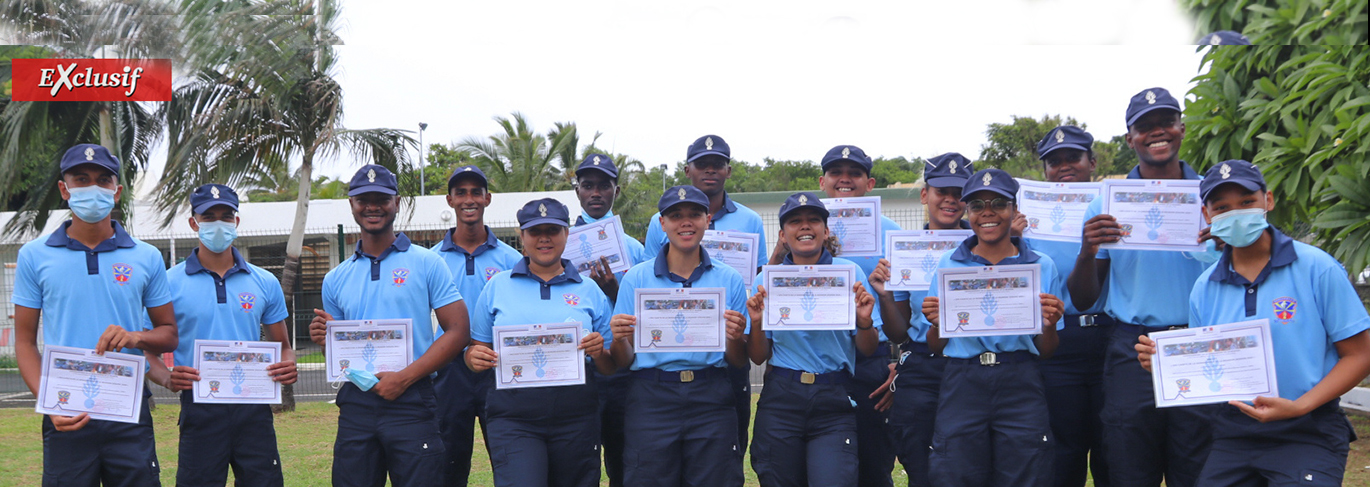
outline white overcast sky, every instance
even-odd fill
[[[1064,114],[1084,122],[1098,139],[1126,132],[1123,117],[1129,96],[1156,85],[1182,96],[1200,67],[1189,24],[1172,0],[957,0],[942,2],[842,1],[490,1],[344,1],[342,13],[339,81],[345,89],[345,124],[351,128],[390,127],[417,130],[418,122],[428,122],[425,143],[453,143],[467,136],[487,136],[499,130],[491,118],[520,110],[540,133],[559,121],[576,122],[586,143],[594,132],[603,132],[599,145],[653,164],[680,162],[690,141],[709,132],[724,137],[732,147],[734,158],[759,163],[764,158],[817,160],[834,144],[856,144],[872,155],[926,157],[953,150],[977,158],[987,123],[1008,121],[1012,115]],[[359,163],[343,160],[323,163],[319,173],[348,177]]]

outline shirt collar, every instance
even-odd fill
[[[711,221],[716,221],[727,214],[737,211],[737,207],[733,202],[726,192],[723,193],[723,204],[721,208],[711,219]]]
[[[408,251],[411,244],[410,239],[402,232],[396,233],[396,238],[394,242],[378,256],[374,256],[374,259],[378,261],[383,260],[391,253],[395,251],[402,252]],[[353,260],[360,259],[364,257],[371,258],[373,257],[362,251],[362,242],[358,240],[354,254]]]
[[[66,247],[73,250],[87,250],[97,252],[109,251],[118,248],[130,248],[136,245],[135,241],[127,233],[119,221],[110,220],[114,231],[113,236],[97,245],[95,249],[89,249],[78,241],[69,237],[68,231],[73,221],[69,220],[63,223],[59,229],[51,234],[45,243],[49,246],[58,247]]]
[[[833,255],[824,247],[816,265],[829,265],[833,263]],[[792,254],[786,253],[781,264],[786,265],[796,265],[792,259]]]
[[[445,234],[439,251],[455,251],[473,256],[478,256],[488,250],[496,248],[499,242],[492,230],[486,225],[484,227],[487,234],[487,240],[477,247],[474,252],[467,252],[465,248],[455,244],[453,239],[455,227],[449,229]],[[406,249],[400,251],[407,250],[408,240],[405,236],[406,244]]]
[[[1212,281],[1236,285],[1261,284],[1265,279],[1271,269],[1285,266],[1291,264],[1297,260],[1297,255],[1292,239],[1271,225],[1267,230],[1272,235],[1271,254],[1269,262],[1258,276],[1255,282],[1250,282],[1234,270],[1231,263],[1233,247],[1229,245],[1223,251],[1221,256],[1209,278]]]
[[[1012,243],[1018,250],[1018,255],[1009,257],[997,263],[991,263],[971,251],[978,243],[978,236],[970,236],[953,252],[952,259],[961,262],[973,262],[985,265],[999,265],[1028,264],[1037,262],[1039,258],[1037,254],[1026,247],[1025,241],[1018,237],[1010,237]]]
[[[964,219],[960,219],[962,220],[958,220],[957,225],[958,229],[972,229],[968,221]],[[923,227],[924,230],[930,230],[930,223],[925,223]]]
[[[1203,178],[1184,161],[1180,159],[1179,163],[1183,174],[1183,179],[1196,180],[1200,180]],[[1140,163],[1127,174],[1127,179],[1142,179],[1140,172]]]
[[[590,216],[584,212],[578,217],[574,223],[575,226],[579,226],[594,223],[614,216],[612,210],[608,210],[603,217],[597,219]]]
[[[530,259],[525,256],[511,269],[511,276],[523,276],[531,278],[544,285],[553,285],[562,282],[582,282],[582,277],[576,270],[574,265],[568,259],[560,259],[564,269],[563,273],[556,276],[549,281],[543,281],[542,278],[531,272],[528,266]]]
[[[661,251],[654,260],[654,274],[658,277],[666,277],[670,274],[668,260],[667,256],[671,245],[668,243],[663,246]],[[713,265],[708,253],[702,250],[702,246],[699,250],[701,259],[697,268],[712,269]]]
[[[202,265],[198,256],[199,247],[195,247],[185,261],[185,271],[187,275],[193,275],[198,273],[208,271]],[[245,261],[236,248],[230,247],[234,261],[234,265],[225,272],[224,278],[236,272],[246,272],[247,270]]]

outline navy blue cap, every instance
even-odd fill
[[[864,169],[868,176],[873,166],[873,161],[858,147],[850,145],[839,145],[829,150],[822,159],[821,165],[821,169],[825,172],[831,164],[843,161],[850,161],[855,163]]]
[[[1202,45],[1251,45],[1250,40],[1244,35],[1238,32],[1228,30],[1212,32],[1201,38],[1197,44]]]
[[[792,195],[786,199],[779,211],[779,222],[783,225],[788,215],[792,212],[802,208],[812,208],[818,210],[826,221],[830,213],[817,195],[811,192],[801,192]]]
[[[1182,111],[1179,102],[1164,88],[1157,87],[1141,91],[1131,98],[1126,113],[1126,124],[1129,128],[1139,119],[1146,114],[1157,109],[1169,109],[1178,112]]]
[[[449,189],[455,184],[459,177],[471,177],[478,178],[480,184],[485,187],[488,187],[488,179],[482,170],[477,165],[467,165],[456,168],[449,178],[447,184]]]
[[[688,147],[686,163],[692,162],[702,157],[710,155],[716,155],[721,156],[726,159],[730,159],[730,148],[724,139],[715,135],[707,135],[697,139]]]
[[[928,159],[924,174],[926,185],[933,187],[960,187],[964,185],[968,178],[974,171],[973,163],[968,159],[957,152],[950,152]]]
[[[517,219],[520,225],[520,229],[527,229],[534,226],[544,224],[553,224],[569,228],[569,210],[563,203],[551,198],[545,198],[528,202],[517,212]]]
[[[973,174],[966,182],[962,190],[961,201],[969,201],[972,194],[979,191],[993,191],[1014,201],[1020,185],[1008,172],[995,168],[981,170]]]
[[[659,212],[664,213],[671,207],[683,203],[692,203],[700,205],[705,208],[706,213],[710,205],[708,198],[701,190],[694,186],[690,185],[673,186],[665,191],[661,197],[658,204]]]
[[[1227,160],[1208,169],[1200,183],[1200,196],[1203,201],[1207,201],[1209,194],[1223,184],[1235,183],[1252,192],[1266,189],[1267,185],[1259,168],[1253,163],[1242,160]]]
[[[1037,145],[1037,152],[1039,159],[1044,159],[1051,152],[1060,149],[1075,149],[1088,152],[1092,147],[1094,140],[1091,134],[1079,127],[1071,125],[1063,125],[1051,130]]]
[[[117,157],[113,156],[105,147],[95,144],[79,144],[72,147],[65,152],[60,163],[60,168],[63,173],[77,166],[84,164],[95,164],[113,173],[118,176],[120,163]]]
[[[586,157],[575,170],[575,174],[579,175],[582,171],[593,170],[599,171],[604,173],[610,177],[616,179],[618,178],[618,171],[613,161],[609,156],[601,154],[589,154]]]
[[[226,185],[218,184],[206,184],[197,188],[190,197],[190,202],[193,214],[202,214],[213,206],[226,205],[237,211],[239,207],[239,197],[235,190]]]
[[[348,197],[370,192],[377,192],[392,195],[397,195],[397,178],[392,172],[380,165],[368,164],[359,169],[349,183]]]

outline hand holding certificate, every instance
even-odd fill
[[[830,213],[828,224],[832,235],[837,238],[841,247],[843,256],[861,257],[882,256],[880,232],[881,226],[881,197],[857,197],[855,198],[825,198],[820,200]]]
[[[194,403],[203,403],[281,404],[281,383],[274,381],[268,372],[267,368],[281,359],[281,342],[196,340],[194,346],[194,366],[199,372],[200,380],[193,382]]]
[[[328,382],[342,382],[348,380],[343,371],[351,367],[371,373],[400,371],[413,361],[412,324],[410,318],[409,319],[330,321],[326,323],[326,349]]]
[[[799,330],[851,330],[856,328],[857,308],[853,286],[856,282],[856,267],[847,265],[769,265],[763,267],[761,284],[765,286],[764,329],[768,331]]]
[[[583,331],[581,322],[562,322],[545,324],[493,326],[494,350],[498,358],[496,370],[496,389],[560,386],[586,384],[586,352],[579,348]]]
[[[1124,180],[1109,180],[1104,182],[1101,206],[1102,214],[1112,215],[1121,227],[1121,237],[1118,242],[1101,244],[1100,248],[1110,248],[1173,251],[1203,251],[1205,246],[1197,241],[1201,231],[1206,226],[1201,213],[1202,203],[1199,193],[1199,180],[1144,180],[1128,179]]]
[[[1101,183],[1051,183],[1019,179],[1019,190],[1017,194],[1018,210],[1027,217],[1028,226],[1023,236],[1039,239],[1080,243],[1084,221],[1084,215],[1090,203],[1099,196],[1102,187]]]
[[[721,288],[687,288],[649,289],[637,288],[635,292],[635,314],[638,319],[634,347],[637,353],[679,352],[726,352],[725,290]]]
[[[138,424],[143,400],[144,373],[146,364],[144,356],[110,352],[96,355],[95,350],[55,346],[48,346],[44,349],[41,378],[35,411],[44,414],[63,416],[75,416],[85,412],[92,419]]]
[[[738,271],[743,278],[745,289],[752,289],[755,271],[760,236],[753,233],[726,231],[706,230],[704,237],[701,241],[701,246],[713,261],[720,261]]]
[[[926,291],[930,286],[933,275],[943,254],[956,248],[960,243],[973,234],[972,230],[908,230],[886,232],[887,258],[890,264],[890,280],[884,284],[886,290],[915,291]]]
[[[613,216],[590,224],[582,225],[569,229],[567,243],[562,257],[569,260],[582,275],[589,275],[589,269],[603,258],[608,261],[611,271],[615,273],[627,271],[631,266],[628,249],[623,238],[624,233],[619,216]]]
[[[1278,395],[1278,389],[1269,321],[1262,319],[1213,327],[1193,328],[1153,333],[1148,335],[1155,343],[1155,354],[1150,357],[1155,399],[1157,408],[1253,400],[1258,396]]]
[[[1040,266],[1036,264],[1012,265],[938,269],[938,309],[941,338],[1019,335],[1033,335],[1041,333],[1043,325]]]

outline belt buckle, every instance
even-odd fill
[[[1178,330],[1182,329],[1186,329],[1189,327],[1186,325],[1173,325],[1175,326],[1170,326],[1166,328],[1167,331]]]
[[[985,366],[992,366],[1001,364],[997,360],[997,354],[993,352],[985,352],[979,355],[980,365]]]
[[[1079,327],[1092,327],[1097,326],[1095,319],[1095,315],[1080,315],[1079,318]]]
[[[800,382],[804,384],[814,384],[816,381],[816,374],[808,372],[801,372],[800,377]]]
[[[685,383],[693,382],[695,378],[693,370],[685,370],[680,372],[680,382]]]

